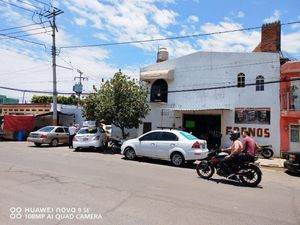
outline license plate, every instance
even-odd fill
[[[83,141],[88,141],[88,138],[83,138]]]

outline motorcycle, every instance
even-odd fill
[[[257,186],[261,181],[262,177],[262,173],[259,167],[254,163],[255,159],[254,157],[246,154],[242,155],[239,159],[229,165],[234,175],[235,180],[239,180],[245,185],[253,187]],[[197,174],[202,178],[209,179],[214,175],[215,171],[219,176],[226,177],[228,176],[226,170],[220,161],[228,154],[219,150],[211,150],[208,154],[207,158],[200,161],[196,168]]]
[[[119,139],[115,139],[113,138],[112,137],[110,146],[114,154],[115,153],[120,153],[121,151],[121,147],[124,141]]]
[[[266,159],[270,159],[274,154],[272,147],[272,145],[260,145],[256,152],[257,157],[258,156],[261,156]]]

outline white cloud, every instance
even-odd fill
[[[174,12],[169,10],[162,9],[164,10],[158,10],[154,13],[153,18],[153,19],[157,24],[163,28],[167,28],[169,25],[174,24],[175,24],[176,20],[175,17],[178,15]]]
[[[191,23],[195,23],[199,21],[199,18],[196,16],[192,15],[187,18],[187,22]]]
[[[263,21],[266,23],[270,23],[280,20],[281,12],[279,10],[275,10],[273,13],[273,15],[268,18],[267,18]]]
[[[247,32],[238,31],[236,32],[219,34],[206,36],[206,38],[202,38],[198,40],[198,44],[202,51],[209,51],[232,52],[250,52],[257,46],[260,41],[260,32],[257,31]],[[218,24],[207,23],[202,26],[200,30],[204,33],[211,33],[227,31],[234,30],[243,29],[242,25],[232,22],[224,21]]]
[[[286,34],[282,34],[282,41],[281,39],[282,50],[287,52],[290,53],[299,53],[300,51],[300,33],[299,31],[297,32]]]
[[[86,25],[86,21],[87,23],[86,19],[80,18],[75,18],[74,20],[75,24],[79,26],[83,26]]]
[[[76,0],[69,0],[64,4],[72,11],[78,14],[83,18],[90,20],[93,25],[101,30],[104,29],[110,34],[110,38],[118,42],[138,40],[145,40],[164,37],[163,33],[160,29],[165,29],[169,26],[176,23],[176,18],[177,14],[171,10],[156,8],[155,1],[112,1],[109,5],[91,0],[84,1]],[[136,46],[142,48],[147,51],[152,51],[157,48],[157,43],[148,43],[144,44],[133,44]],[[173,1],[166,0],[164,3],[173,3]]]

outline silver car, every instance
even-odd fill
[[[105,131],[103,129],[95,127],[84,127],[80,129],[73,139],[73,147],[75,150],[82,149],[92,148],[99,149],[103,148],[103,146],[105,146],[106,139],[107,139]]]
[[[43,144],[50,144],[48,145],[55,147],[59,145],[57,144],[68,144],[69,140],[68,141],[69,138],[68,127],[60,126],[47,126],[35,131],[30,133],[27,139],[27,141],[32,142],[37,146],[41,146]]]

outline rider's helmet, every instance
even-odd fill
[[[230,140],[234,141],[238,139],[239,137],[240,139],[240,132],[235,130],[233,131],[231,131],[230,134]]]

